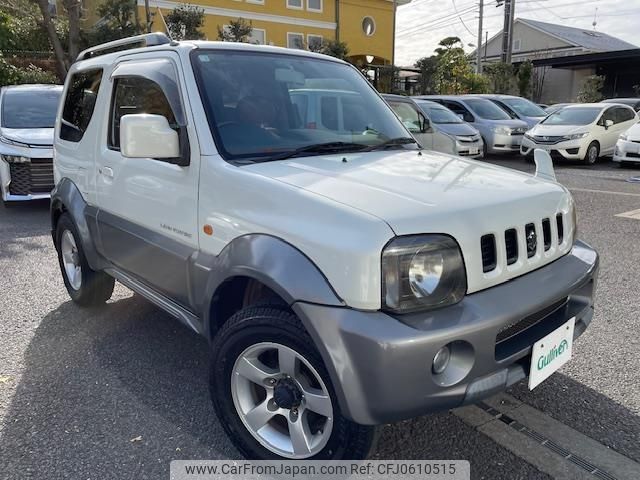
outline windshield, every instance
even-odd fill
[[[563,108],[553,113],[541,122],[541,124],[550,125],[587,125],[594,122],[602,110],[601,108],[587,107],[575,107],[573,108]]]
[[[419,106],[424,113],[425,113],[432,123],[437,124],[459,124],[464,123],[457,115],[450,110],[444,107],[438,106],[433,106],[425,104],[418,103]]]
[[[468,99],[465,99],[465,103],[481,118],[489,120],[511,120],[511,117],[501,108],[489,100],[480,98],[472,98]]]
[[[300,151],[300,155],[327,153],[320,148],[316,151],[309,147],[331,145],[332,152],[356,150],[383,144],[397,148],[416,148],[392,140],[413,139],[394,114],[357,70],[346,64],[302,56],[228,50],[199,50],[193,53],[193,63],[197,74],[199,87],[211,129],[222,155],[229,160],[263,161],[286,158],[286,152]]]
[[[500,100],[517,113],[522,116],[531,117],[545,117],[546,115],[545,111],[541,108],[535,104],[528,100],[523,98],[501,98]]]
[[[34,90],[16,90],[8,89],[3,96],[2,112],[1,114],[2,122],[1,126],[5,128],[16,129],[43,128],[53,128],[55,122],[58,105],[61,94],[61,89]]]

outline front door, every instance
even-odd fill
[[[165,116],[172,127],[186,131],[188,135],[181,135],[181,142],[189,142],[189,137],[196,138],[189,130],[178,74],[178,56],[123,62],[116,67],[111,76],[111,105],[104,123],[104,139],[97,157],[97,172],[98,222],[100,233],[100,247],[105,256],[118,267],[186,307],[190,306],[188,290],[188,260],[198,247],[197,213],[199,158],[196,141],[190,142],[190,165],[180,166],[164,159],[142,158],[125,158],[120,151],[120,122],[123,115],[145,113]]]

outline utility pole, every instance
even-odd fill
[[[478,36],[477,49],[476,54],[477,52],[476,67],[476,73],[478,74],[482,73],[482,47],[483,25],[483,16],[484,0],[479,0],[479,17]]]
[[[504,0],[504,19],[502,51],[501,60],[505,63],[511,64],[512,60],[513,32],[514,25],[515,5],[516,0]]]
[[[149,0],[145,0],[144,4],[145,8],[146,31],[148,33],[152,32],[151,31],[151,16],[150,11]]]

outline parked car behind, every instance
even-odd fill
[[[455,114],[443,106],[433,102],[413,100],[407,96],[384,94],[383,97],[405,125],[423,147],[432,150],[455,155],[477,157],[482,155],[482,141],[478,131],[458,118]],[[425,107],[428,103],[438,110],[431,112]]]
[[[548,115],[547,113],[537,105],[525,98],[516,96],[495,94],[493,95],[478,95],[479,97],[486,98],[492,101],[507,112],[512,118],[521,120],[527,123],[528,127],[532,128]]]
[[[0,91],[0,190],[3,202],[7,205],[20,201],[48,198],[54,185],[52,156],[53,130],[59,101],[63,86],[53,85],[33,85],[5,86]]]
[[[615,148],[613,158],[613,162],[619,162],[620,167],[631,163],[640,163],[640,123],[634,123],[627,131],[620,135]]]
[[[636,112],[640,111],[640,98],[615,98],[611,99],[606,99],[601,101],[601,103],[614,103],[627,105],[633,108]]]
[[[554,104],[545,108],[545,112],[547,116],[569,105],[573,105],[575,103],[557,103],[559,104]]]
[[[635,111],[631,107],[624,105],[611,105],[603,103],[579,104],[567,106],[549,116],[526,134],[522,144],[521,151],[522,155],[532,155],[535,148],[540,148],[549,152],[553,158],[573,160],[581,160],[588,164],[594,164],[600,156],[612,155],[616,142],[620,135],[632,126],[637,120]]]
[[[483,141],[484,155],[488,153],[507,153],[519,150],[522,138],[528,127],[526,123],[520,120],[512,119],[505,111],[489,100],[475,96],[446,96],[429,95],[414,97],[418,99],[430,100],[443,105],[449,109],[480,132]]]

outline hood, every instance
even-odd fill
[[[640,141],[640,123],[636,123],[625,132],[628,136],[629,140],[636,141]]]
[[[6,139],[28,145],[47,146],[52,146],[53,144],[54,128],[42,128],[20,129],[0,128],[0,135]]]
[[[516,119],[495,120],[491,120],[484,119],[480,122],[485,123],[489,125],[498,126],[504,126],[512,128],[528,128],[528,124],[525,121]]]
[[[552,125],[538,124],[528,133],[539,136],[561,136],[584,132],[590,130],[591,125]]]
[[[479,134],[478,130],[468,124],[464,123],[460,123],[458,124],[434,124],[435,128],[440,131],[447,134],[451,135],[468,136]]]
[[[527,123],[528,127],[531,128],[535,127],[538,123],[546,117],[536,117],[525,116],[521,117],[521,121],[522,120],[526,123]]]
[[[523,230],[526,223],[535,222],[541,232],[542,218],[554,219],[557,213],[569,211],[572,200],[567,190],[557,183],[543,180],[517,171],[435,152],[402,151],[398,152],[377,152],[297,158],[284,161],[269,162],[243,167],[251,171],[308,191],[375,216],[386,222],[397,235],[428,233],[442,233],[450,235],[459,243],[465,258],[469,293],[494,285],[551,261],[561,253],[559,248],[553,255],[540,256],[537,262],[520,262],[519,269],[506,270],[490,277],[483,274],[479,240],[483,234],[494,233],[497,238],[505,237],[503,231],[515,227]],[[565,236],[572,231],[567,225]]]

